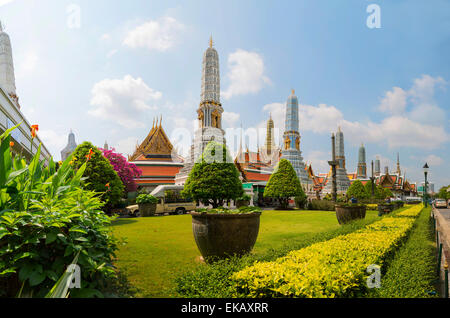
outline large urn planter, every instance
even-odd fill
[[[140,203],[142,204],[138,204],[141,217],[149,217],[154,216],[156,211],[157,205],[156,203]]]
[[[205,261],[214,260],[214,258],[224,258],[236,255],[240,256],[249,253],[252,249],[257,239],[259,231],[261,212],[245,213],[240,214],[224,213],[192,212],[192,225],[194,237],[197,245]]]
[[[349,204],[345,205],[337,205],[335,206],[337,221],[338,219],[339,224],[346,224],[354,220],[363,219],[365,218],[366,214],[366,206],[364,205],[352,204]]]

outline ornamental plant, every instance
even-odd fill
[[[351,185],[347,191],[346,195],[349,198],[353,197],[357,199],[364,199],[369,198],[369,196],[364,186],[360,180],[355,180]]]
[[[258,262],[232,275],[231,279],[236,289],[235,297],[252,297],[257,298],[274,297],[327,298],[344,297],[362,297],[369,291],[366,283],[368,275],[366,271],[369,265],[376,264],[382,267],[386,260],[401,243],[413,227],[417,216],[422,208],[421,206],[410,210],[409,217],[404,213],[403,217],[388,217],[369,225],[362,229],[350,234],[339,236],[330,240],[314,244],[302,249],[291,252],[285,256],[271,262]]]
[[[13,157],[9,147],[12,128],[0,137],[0,297],[16,297],[19,293],[23,297],[45,297],[78,253],[78,263],[81,269],[81,289],[72,290],[73,297],[102,297],[104,289],[116,276],[112,263],[117,245],[109,229],[111,219],[101,211],[102,204],[97,193],[83,189],[83,176],[87,166],[86,161],[77,170],[70,164],[72,157],[67,158],[57,170],[55,162],[51,159],[47,162],[40,161],[40,146],[29,164],[20,156]]]
[[[76,170],[86,162],[86,168],[83,177],[85,177],[84,186],[87,190],[91,190],[101,194],[100,198],[105,204],[104,208],[107,212],[116,205],[117,205],[124,194],[124,186],[119,176],[110,163],[108,159],[104,157],[101,151],[89,142],[84,142],[77,147],[73,154],[72,164]]]
[[[222,205],[229,200],[235,200],[244,194],[242,183],[239,178],[239,173],[226,148],[225,145],[213,141],[208,144],[203,153],[194,165],[185,184],[182,194],[185,197],[191,198],[196,201],[200,201],[206,205],[212,205],[214,209]]]
[[[268,197],[278,199],[280,204],[280,208],[287,209],[289,200],[292,197],[304,197],[305,194],[302,188],[298,177],[290,162],[285,159],[281,159],[270,178],[264,192],[264,197]]]
[[[108,159],[110,163],[119,176],[125,188],[125,192],[135,192],[137,189],[137,185],[135,179],[142,175],[142,170],[138,168],[135,164],[129,163],[127,159],[121,154],[116,152],[114,148],[110,150],[100,148],[99,150],[102,151],[104,157]]]
[[[143,204],[150,203],[154,204],[158,202],[158,199],[152,195],[150,194],[140,194],[136,199],[136,203],[139,204]]]

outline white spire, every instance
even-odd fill
[[[11,43],[8,34],[3,31],[3,26],[0,21],[0,48],[3,48],[0,51],[0,84],[7,94],[15,96],[16,92],[15,79]]]

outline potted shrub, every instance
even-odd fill
[[[245,198],[242,183],[239,178],[239,173],[225,146],[213,141],[208,144],[203,153],[194,165],[185,184],[182,194],[208,207],[212,205],[212,209],[204,208],[191,213],[194,238],[203,258],[208,261],[218,258],[222,258],[234,255],[242,255],[251,251],[256,241],[259,230],[261,209],[252,207],[242,207],[231,211],[222,206],[230,200],[237,200],[237,198]]]
[[[394,203],[382,203],[378,204],[378,215],[381,216],[385,214],[391,213],[396,207]]]
[[[226,258],[235,255],[240,256],[249,253],[252,249],[258,237],[260,222],[261,209],[257,207],[241,207],[240,209],[230,210],[225,208],[207,209],[199,209],[195,212],[191,212],[192,218],[193,233],[197,245],[205,261],[212,261],[218,258]]]
[[[345,224],[358,219],[364,219],[366,215],[366,206],[363,204],[357,204],[348,203],[344,204],[338,204],[335,206],[336,214],[339,224]]]
[[[237,199],[236,202],[236,208],[245,207],[250,205],[251,198],[250,195],[244,194],[244,195]]]
[[[146,217],[153,216],[155,215],[158,199],[153,196],[149,194],[140,194],[136,199],[136,203],[138,204],[141,217]]]

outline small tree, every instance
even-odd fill
[[[126,158],[122,155],[115,152],[115,149],[107,150],[101,149],[103,156],[107,158],[112,166],[119,176],[125,188],[125,192],[133,192],[137,190],[137,185],[134,179],[142,175],[142,171],[137,166],[133,164],[128,162]]]
[[[384,197],[386,198],[390,197],[394,197],[394,195],[390,189],[386,188],[384,190]]]
[[[118,203],[124,193],[124,185],[108,159],[104,157],[101,151],[89,142],[84,142],[77,147],[73,154],[73,165],[77,168],[87,162],[87,166],[83,176],[88,178],[85,181],[85,188],[100,193],[102,193],[101,198],[106,204],[104,209],[108,210]]]
[[[239,173],[228,152],[225,145],[212,141],[207,146],[199,159],[198,159],[189,175],[182,192],[182,196],[189,197],[206,205],[212,205],[214,209],[222,205],[229,200],[235,200],[244,194],[242,183],[239,178]]]
[[[288,206],[289,198],[294,197],[302,198],[306,196],[302,188],[298,177],[290,162],[285,159],[281,159],[270,178],[265,189],[264,193],[264,197],[278,199],[281,208],[286,209]]]
[[[365,199],[369,197],[364,186],[360,180],[355,180],[351,185],[348,190],[347,193],[347,197],[350,198],[352,197],[358,199]]]

